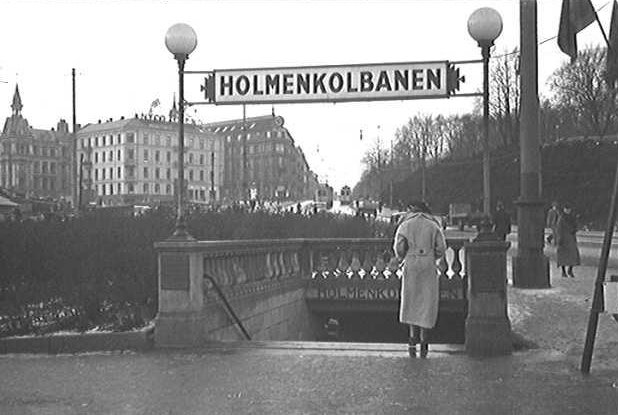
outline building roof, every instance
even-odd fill
[[[267,116],[250,117],[238,119],[215,122],[203,124],[208,129],[215,133],[224,135],[228,133],[241,132],[244,124],[245,132],[260,131],[265,131],[270,130],[276,127],[283,127],[284,118],[279,116],[265,115]]]
[[[178,121],[170,121],[162,116],[157,116],[153,118],[141,117],[137,117],[131,118],[107,121],[105,122],[88,124],[78,131],[78,135],[104,133],[110,131],[115,131],[132,128],[145,128],[165,130],[172,132],[176,132],[178,127]],[[193,134],[212,135],[212,132],[203,127],[189,123],[185,123],[185,134]]]

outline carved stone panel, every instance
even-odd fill
[[[164,254],[161,254],[160,261],[161,259],[161,280],[160,282],[162,290],[180,290],[189,291],[190,287],[190,277],[189,256],[185,254],[173,253],[168,253]]]

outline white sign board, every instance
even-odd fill
[[[215,70],[205,78],[205,84],[202,88],[206,95],[206,99],[215,104],[238,104],[332,102],[376,100],[400,100],[420,98],[446,98],[453,88],[449,84],[449,74],[455,70],[446,60],[437,62],[397,63],[301,67]],[[458,87],[458,82],[463,80],[456,77],[454,80]]]

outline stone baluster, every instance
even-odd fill
[[[358,250],[353,248],[352,259],[350,267],[351,271],[351,278],[355,279],[359,279],[361,278],[361,274],[360,272],[362,268]]]
[[[375,277],[372,273],[374,266],[374,251],[371,247],[367,247],[364,252],[364,259],[362,263],[362,269],[364,272],[363,279],[371,279]]]
[[[336,277],[341,278],[347,278],[347,274],[349,266],[347,259],[347,251],[342,249],[338,251],[339,255],[339,259],[337,267],[336,276]]]
[[[375,266],[376,272],[376,278],[379,279],[384,279],[385,277],[386,263],[384,260],[385,252],[381,252],[383,253],[378,253]]]

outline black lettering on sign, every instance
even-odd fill
[[[259,76],[255,75],[253,77],[253,95],[263,95],[264,93],[264,91],[259,89],[258,81],[258,77]]]
[[[310,75],[309,73],[305,73],[303,74],[298,74],[297,77],[297,94],[301,94],[303,92],[307,94],[311,93],[310,92]]]
[[[237,92],[241,95],[246,95],[248,92],[250,88],[250,81],[244,74],[237,79],[236,84],[236,88]]]
[[[313,80],[314,84],[313,93],[316,94],[318,93],[318,89],[320,89],[322,94],[323,93],[327,93],[326,92],[324,84],[324,79],[326,75],[326,73],[319,74],[315,73],[313,75]]]
[[[361,92],[363,92],[372,91],[374,87],[373,80],[373,75],[371,72],[367,71],[362,71],[360,74]]]
[[[332,92],[336,93],[340,92],[343,88],[344,84],[343,76],[339,73],[335,72],[330,75],[329,80],[329,87]]]
[[[427,89],[432,89],[432,85],[437,89],[441,89],[441,71],[440,69],[436,69],[434,74],[434,71],[428,68],[427,73]]]
[[[293,85],[294,87],[293,78],[293,74],[289,73],[287,73],[283,75],[283,94],[293,94]]]
[[[391,83],[387,71],[380,71],[378,78],[378,80],[376,86],[376,91],[379,91],[378,92],[382,90],[392,91]]]
[[[181,290],[188,291],[190,288],[189,261],[188,255],[184,254],[161,254],[160,259],[161,266],[160,285],[162,290]]]
[[[353,81],[353,75],[351,72],[347,72],[347,92],[358,92],[358,88],[354,86]]]
[[[416,69],[412,70],[412,86],[413,90],[419,90],[423,89],[423,71],[420,69]]]
[[[266,75],[266,95],[270,95],[272,90],[273,94],[279,94],[280,87],[279,85],[280,79],[279,75]]]

